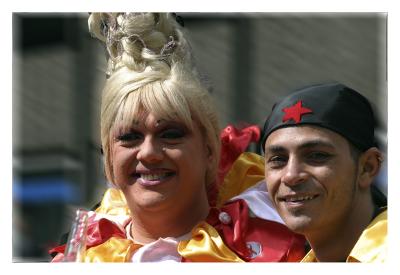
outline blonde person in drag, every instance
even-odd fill
[[[265,185],[256,182],[263,180],[263,162],[261,158],[250,153],[240,154],[258,131],[247,128],[241,131],[229,126],[221,136],[216,112],[213,107],[209,93],[200,80],[194,66],[189,46],[183,35],[182,29],[173,14],[155,13],[91,13],[88,21],[90,33],[105,44],[108,55],[108,77],[102,94],[101,117],[101,136],[106,178],[114,187],[107,190],[99,207],[94,211],[89,212],[85,250],[80,260],[84,262],[160,262],[165,261],[188,262],[254,262],[299,261],[304,255],[305,238],[289,231],[275,210],[267,200]],[[51,250],[54,262],[63,261],[65,244]],[[221,140],[224,144],[222,150],[223,158],[220,162]]]

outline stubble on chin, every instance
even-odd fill
[[[286,212],[280,216],[282,217],[282,218],[287,227],[292,231],[296,233],[304,235],[309,229],[312,223],[312,219],[308,216],[303,214],[297,213],[290,213]]]

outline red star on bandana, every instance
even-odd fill
[[[312,113],[312,110],[307,108],[302,107],[302,102],[300,99],[297,103],[290,107],[284,108],[281,110],[286,113],[285,114],[282,120],[284,122],[288,121],[288,120],[292,119],[297,123],[299,123],[301,120],[301,116],[308,113]]]

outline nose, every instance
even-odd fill
[[[136,156],[137,160],[141,161],[142,162],[152,163],[160,161],[163,159],[163,151],[160,145],[155,139],[156,138],[149,136],[151,137],[145,137],[145,138],[142,143],[139,147],[139,150]]]
[[[283,175],[281,179],[282,182],[286,185],[290,186],[294,186],[301,183],[305,181],[307,177],[307,175],[306,171],[304,171],[302,163],[297,159],[295,158],[290,158],[284,170],[283,171]]]

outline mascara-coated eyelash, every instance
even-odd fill
[[[120,141],[131,141],[136,140],[142,138],[142,135],[139,133],[133,132],[128,133],[122,134],[116,137],[117,140]]]
[[[160,135],[161,138],[172,139],[176,139],[184,137],[186,135],[186,131],[182,129],[178,128],[170,128],[161,132]]]

